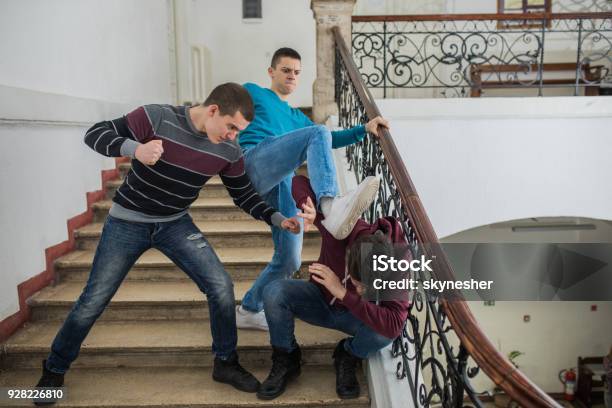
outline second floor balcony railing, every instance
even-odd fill
[[[607,93],[612,89],[612,12],[597,13],[481,14],[382,16],[352,16],[352,54],[367,87],[372,89],[375,97],[453,97],[490,95],[501,92],[511,95],[521,89],[520,95],[597,95]]]

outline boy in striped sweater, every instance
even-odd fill
[[[247,392],[256,392],[261,384],[239,364],[236,351],[237,337],[234,294],[232,281],[213,249],[188,214],[189,207],[197,198],[200,190],[211,177],[218,174],[236,205],[255,218],[295,234],[300,232],[300,224],[296,218],[286,218],[263,201],[254,189],[246,173],[241,150],[235,141],[238,132],[246,128],[254,116],[254,107],[248,92],[238,84],[228,83],[216,87],[203,104],[192,107],[161,105],[145,105],[120,118],[95,124],[85,135],[85,143],[97,152],[109,157],[132,157],[132,167],[113,199],[113,204],[104,226],[87,284],[54,340],[48,357],[43,363],[43,375],[36,387],[62,387],[65,372],[77,357],[82,343],[96,320],[103,312],[128,272],[140,256],[150,248],[157,248],[185,272],[207,296],[213,342],[212,349],[215,355],[213,378]]]

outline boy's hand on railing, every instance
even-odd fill
[[[380,116],[378,116],[368,122],[365,126],[367,132],[373,134],[377,137],[378,137],[382,136],[378,133],[378,127],[381,126],[389,130],[389,124],[387,120]]]
[[[310,197],[308,197],[306,202],[302,206],[302,212],[298,212],[296,215],[304,219],[304,231],[307,232],[311,230],[313,225],[316,218],[316,210],[314,205]]]

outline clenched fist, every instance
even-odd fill
[[[138,146],[135,152],[135,158],[145,165],[154,165],[159,159],[164,151],[161,140],[153,140]]]
[[[285,219],[281,224],[281,228],[290,232],[294,234],[296,234],[300,233],[301,228],[299,222],[296,217],[292,217],[292,218]]]

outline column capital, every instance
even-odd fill
[[[316,40],[317,76],[313,88],[313,120],[319,123],[323,122],[331,115],[337,114],[337,108],[334,98],[334,58],[335,58],[333,33],[331,31],[331,27],[338,26],[342,35],[349,45],[351,41],[351,17],[356,0],[311,0],[311,6],[316,24]]]
[[[320,22],[323,23],[330,23],[334,24],[335,17],[351,17],[356,0],[311,0],[311,9],[312,9],[316,19],[320,17],[323,18],[328,17],[328,19]]]

